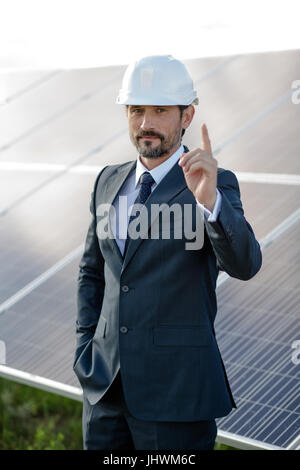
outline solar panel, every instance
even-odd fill
[[[227,417],[218,420],[218,424],[222,430],[281,447],[287,448],[299,434],[300,416],[300,403],[299,386],[300,372],[299,367],[292,359],[294,341],[299,338],[299,309],[300,297],[298,268],[300,260],[300,252],[294,248],[299,241],[300,218],[296,223],[282,236],[264,251],[263,266],[260,272],[251,280],[246,283],[233,279],[228,279],[218,290],[218,299],[219,313],[216,323],[217,336],[238,408]]]
[[[9,105],[4,107],[0,108],[0,122],[2,129],[0,140],[0,147],[14,145],[14,143],[20,141],[42,129],[51,127],[52,123],[59,122],[68,116],[76,114],[76,110],[105,93],[106,90],[113,86],[117,86],[118,80],[120,80],[122,69],[115,70],[109,67],[102,70],[97,69],[81,70],[77,75],[76,80],[74,80],[72,71],[60,71],[60,73],[52,73],[48,79],[38,83],[34,82],[30,88],[25,88],[26,93],[21,89],[14,94],[19,98],[12,101],[12,95],[8,92]],[[10,77],[4,75],[5,83],[4,84],[5,88]]]
[[[0,275],[1,302],[12,295],[33,279],[41,274],[82,243],[85,236],[90,214],[88,210],[92,183],[95,177],[86,174],[83,179],[80,175],[68,174],[43,188],[36,194],[9,212],[3,217],[3,221],[0,227],[1,250],[0,255],[0,263],[2,267]]]
[[[75,288],[79,256],[75,256],[71,262],[58,271],[49,279],[39,285],[28,295],[24,297],[5,313],[0,316],[0,323],[1,339],[5,339],[7,363],[10,367],[53,380],[79,387],[77,379],[72,370],[72,364],[75,345],[75,331],[74,316],[76,309],[76,303]]]
[[[53,77],[61,72],[57,70],[52,71],[48,72],[47,71],[25,70],[20,73],[11,72],[8,70],[5,72],[2,71],[1,78],[1,82],[4,88],[1,90],[0,107],[10,103],[31,92],[40,86],[44,85],[47,81],[52,79]]]
[[[76,281],[80,256],[90,217],[88,209],[93,183],[101,165],[120,163],[137,158],[130,142],[124,110],[114,104],[124,67],[108,67],[102,69],[58,71],[28,75],[22,72],[10,77],[10,86],[0,111],[0,121],[3,125],[0,147],[0,218],[0,242],[0,340],[6,344],[6,366],[0,366],[0,374],[79,399],[79,382],[71,369],[75,345]],[[298,327],[299,281],[297,274],[299,218],[296,211],[299,207],[299,174],[298,151],[300,144],[299,124],[300,108],[291,102],[291,82],[297,78],[300,62],[299,50],[279,53],[257,54],[187,61],[199,92],[200,104],[191,127],[184,137],[184,143],[191,148],[200,145],[200,124],[206,122],[220,166],[241,173],[240,189],[246,217],[253,227],[258,239],[265,243],[263,266],[259,274],[246,283],[221,276],[217,292],[219,308],[216,325],[217,336],[238,408],[218,421],[220,441],[246,448],[296,447],[299,434],[299,367],[292,362],[292,342],[300,336]],[[287,173],[294,178],[284,178],[284,184],[279,184],[281,174]],[[244,172],[253,172],[261,178],[252,179]],[[79,165],[85,165],[92,170],[88,173]],[[47,169],[41,170],[39,164],[48,164]],[[0,80],[7,80],[7,75],[1,75]],[[273,177],[269,173],[278,175],[270,185]]]
[[[222,152],[219,158],[226,162],[229,167],[236,169],[234,170],[279,173],[300,174],[300,163],[297,157],[300,141],[298,124],[299,116],[299,106],[292,103],[291,99],[288,99],[276,110],[268,115],[253,127],[248,129],[246,133],[234,141],[226,148]],[[289,83],[287,80],[287,88]]]
[[[247,219],[254,228],[257,239],[260,240],[268,234],[299,207],[299,186],[293,186],[276,184],[248,183],[240,183],[240,188],[243,206]]]

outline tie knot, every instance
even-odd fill
[[[140,180],[141,184],[143,184],[152,185],[155,181],[149,172],[145,172],[141,175]]]

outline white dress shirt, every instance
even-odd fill
[[[129,176],[119,193],[113,204],[115,210],[110,215],[110,219],[112,230],[121,253],[123,254],[127,235],[127,231],[130,215],[130,208],[134,203],[138,195],[141,185],[139,182],[140,176],[146,171],[150,173],[155,182],[151,187],[151,193],[158,185],[175,164],[178,164],[179,159],[184,152],[184,148],[182,144],[179,149],[175,152],[165,161],[151,170],[148,170],[142,163],[139,155],[137,158],[136,171]],[[204,214],[207,220],[210,222],[216,221],[221,205],[221,195],[217,188],[217,197],[212,214],[208,209],[204,207]],[[120,208],[119,205],[119,200],[120,196],[127,196],[122,200],[127,203],[127,208],[120,200]],[[203,205],[196,199],[197,204],[203,209]]]

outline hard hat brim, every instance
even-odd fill
[[[183,105],[187,106],[192,104],[197,106],[199,103],[199,99],[195,96],[191,98],[182,100],[179,103],[178,100],[170,99],[165,96],[163,97],[156,97],[158,96],[152,97],[151,96],[142,98],[135,96],[131,96],[126,94],[125,96],[120,93],[116,101],[116,104],[128,105],[161,106],[166,106]]]

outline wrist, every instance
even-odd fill
[[[216,194],[214,198],[211,202],[210,202],[207,204],[204,203],[204,206],[211,212],[213,212],[216,201]]]
[[[215,193],[213,198],[212,198],[209,200],[204,201],[199,198],[200,197],[195,196],[198,202],[204,206],[207,209],[211,212],[213,212],[217,197],[217,193]]]

